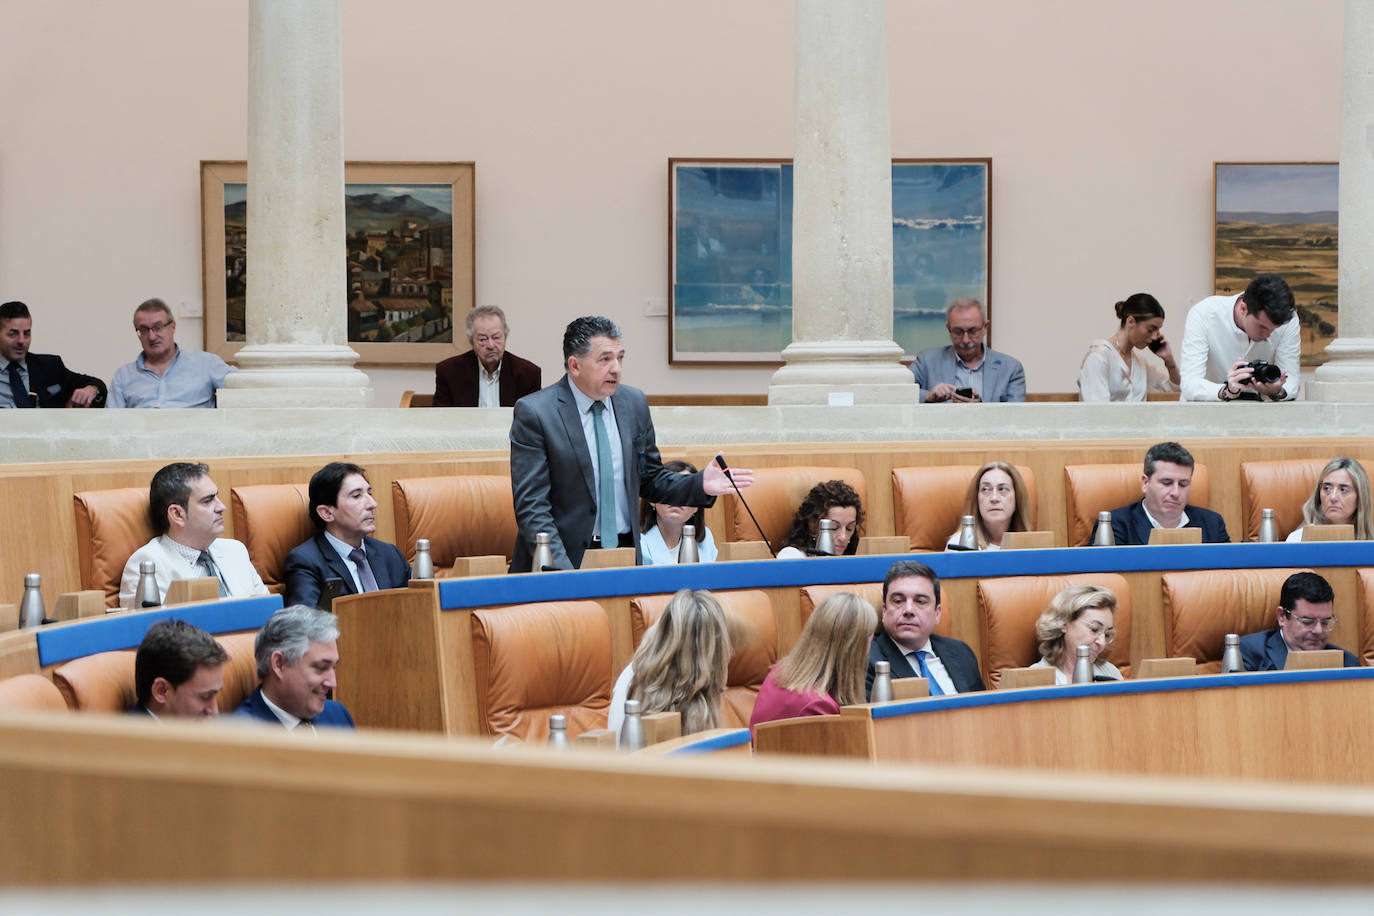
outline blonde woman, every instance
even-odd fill
[[[992,461],[982,466],[971,481],[967,491],[963,514],[974,516],[978,550],[1000,550],[1003,535],[1010,531],[1029,531],[1029,500],[1024,482],[1016,468],[1006,462]],[[957,529],[947,542],[947,548],[954,548],[958,543],[960,533]]]
[[[1366,472],[1357,460],[1347,457],[1338,457],[1329,462],[1322,471],[1312,495],[1303,506],[1303,524],[1286,537],[1289,542],[1302,541],[1304,525],[1349,524],[1354,526],[1355,540],[1374,540],[1374,512],[1371,508],[1370,484]]]
[[[1036,633],[1042,658],[1031,667],[1051,667],[1055,669],[1055,684],[1071,684],[1077,648],[1082,645],[1089,646],[1094,680],[1122,680],[1122,674],[1114,665],[1099,658],[1116,638],[1114,619],[1118,599],[1111,590],[1091,584],[1067,587],[1057,595],[1036,622]]]
[[[717,599],[708,591],[683,589],[673,596],[659,620],[645,632],[630,664],[621,674],[614,688],[608,716],[608,727],[618,733],[623,720],[626,699],[638,699],[644,714],[676,710],[681,714],[682,734],[689,734],[718,727],[720,698],[725,689],[732,646],[726,614]]]
[[[750,720],[751,729],[760,723],[803,716],[837,714],[841,705],[865,702],[865,675],[870,644],[878,623],[877,613],[868,601],[853,593],[838,593],[824,600],[809,618],[794,649],[772,668],[761,687]]]

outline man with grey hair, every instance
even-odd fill
[[[1027,399],[1024,369],[1019,361],[1008,355],[985,347],[984,339],[990,327],[983,304],[976,299],[966,297],[956,299],[948,305],[946,326],[952,345],[924,350],[915,359],[912,368],[916,383],[925,394],[925,402],[1023,402]]]
[[[463,354],[442,361],[436,367],[434,407],[510,407],[520,398],[539,390],[542,382],[541,371],[538,365],[505,351],[509,329],[505,314],[499,307],[489,305],[475,307],[466,315],[466,333],[471,349]]]
[[[153,298],[140,303],[133,314],[133,326],[143,350],[136,360],[119,368],[113,377],[108,406],[114,408],[211,408],[215,406],[216,392],[223,387],[228,374],[233,371],[219,356],[205,351],[181,349],[175,342],[176,321],[169,307],[161,299]]]
[[[339,633],[335,617],[326,611],[295,604],[278,611],[265,623],[256,638],[254,652],[260,686],[235,709],[235,715],[277,724],[291,731],[305,729],[310,733],[323,726],[355,728],[353,718],[343,705],[327,698],[336,685],[335,669],[339,659],[337,644]]]
[[[553,569],[580,568],[586,550],[633,546],[639,559],[640,530],[635,518],[639,497],[674,506],[707,506],[732,487],[727,472],[713,462],[696,474],[679,474],[664,468],[656,444],[653,423],[643,391],[619,384],[625,352],[619,328],[606,317],[591,316],[575,319],[565,330],[563,345],[566,373],[558,382],[516,403],[511,431],[511,479],[518,532],[510,572],[530,572],[536,535],[550,534]],[[753,471],[733,468],[728,472],[741,489],[753,483]]]

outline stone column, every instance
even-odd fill
[[[247,344],[236,356],[241,371],[231,374],[217,400],[221,407],[371,406],[372,392],[367,375],[353,368],[358,356],[347,344],[344,194],[342,142],[341,19],[339,0],[250,0],[247,196]]]
[[[1345,0],[1339,203],[1338,336],[1327,348],[1328,362],[1317,368],[1312,381],[1307,384],[1307,397],[1319,401],[1374,402],[1374,0]]]
[[[793,341],[782,353],[785,364],[770,380],[769,404],[827,404],[832,394],[851,395],[855,404],[915,404],[918,394],[911,372],[900,364],[901,349],[893,342],[891,151],[885,0],[797,0],[793,238]]]

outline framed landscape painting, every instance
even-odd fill
[[[1243,292],[1249,280],[1259,273],[1272,272],[1284,277],[1294,294],[1301,331],[1301,365],[1308,368],[1325,362],[1325,348],[1337,335],[1338,297],[1338,165],[1334,163],[1217,163],[1215,172],[1214,293],[1232,295]]]
[[[338,305],[347,316],[348,343],[360,354],[359,364],[432,364],[454,354],[454,323],[461,324],[474,303],[474,164],[457,162],[431,163],[351,162],[345,164],[346,278],[347,299]],[[230,361],[246,340],[247,218],[246,162],[202,161],[201,172],[205,349]]]
[[[779,364],[781,351],[792,341],[792,165],[790,160],[670,159],[669,166],[669,359],[673,363]],[[990,158],[973,159],[899,159],[892,166],[893,226],[894,338],[908,356],[948,341],[943,310],[955,297],[972,296],[987,304],[990,272]]]

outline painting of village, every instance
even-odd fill
[[[1217,294],[1236,295],[1256,273],[1275,272],[1287,281],[1294,294],[1301,330],[1301,366],[1317,366],[1325,361],[1325,348],[1338,333],[1338,166],[1334,163],[1215,163],[1215,208],[1214,289]]]
[[[454,315],[461,323],[474,300],[474,164],[469,162],[350,162],[345,164],[345,293],[338,306],[346,318],[347,340],[364,364],[431,364],[453,353]],[[202,219],[206,349],[230,361],[248,338],[246,303],[248,264],[246,163],[204,160],[201,164]]]
[[[793,166],[787,160],[724,161],[676,160],[670,161],[670,362],[777,362],[792,336],[792,230]],[[908,355],[945,341],[944,310],[948,302],[965,295],[987,301],[989,262],[990,159],[968,160],[896,160],[892,166],[893,246],[893,338]]]

